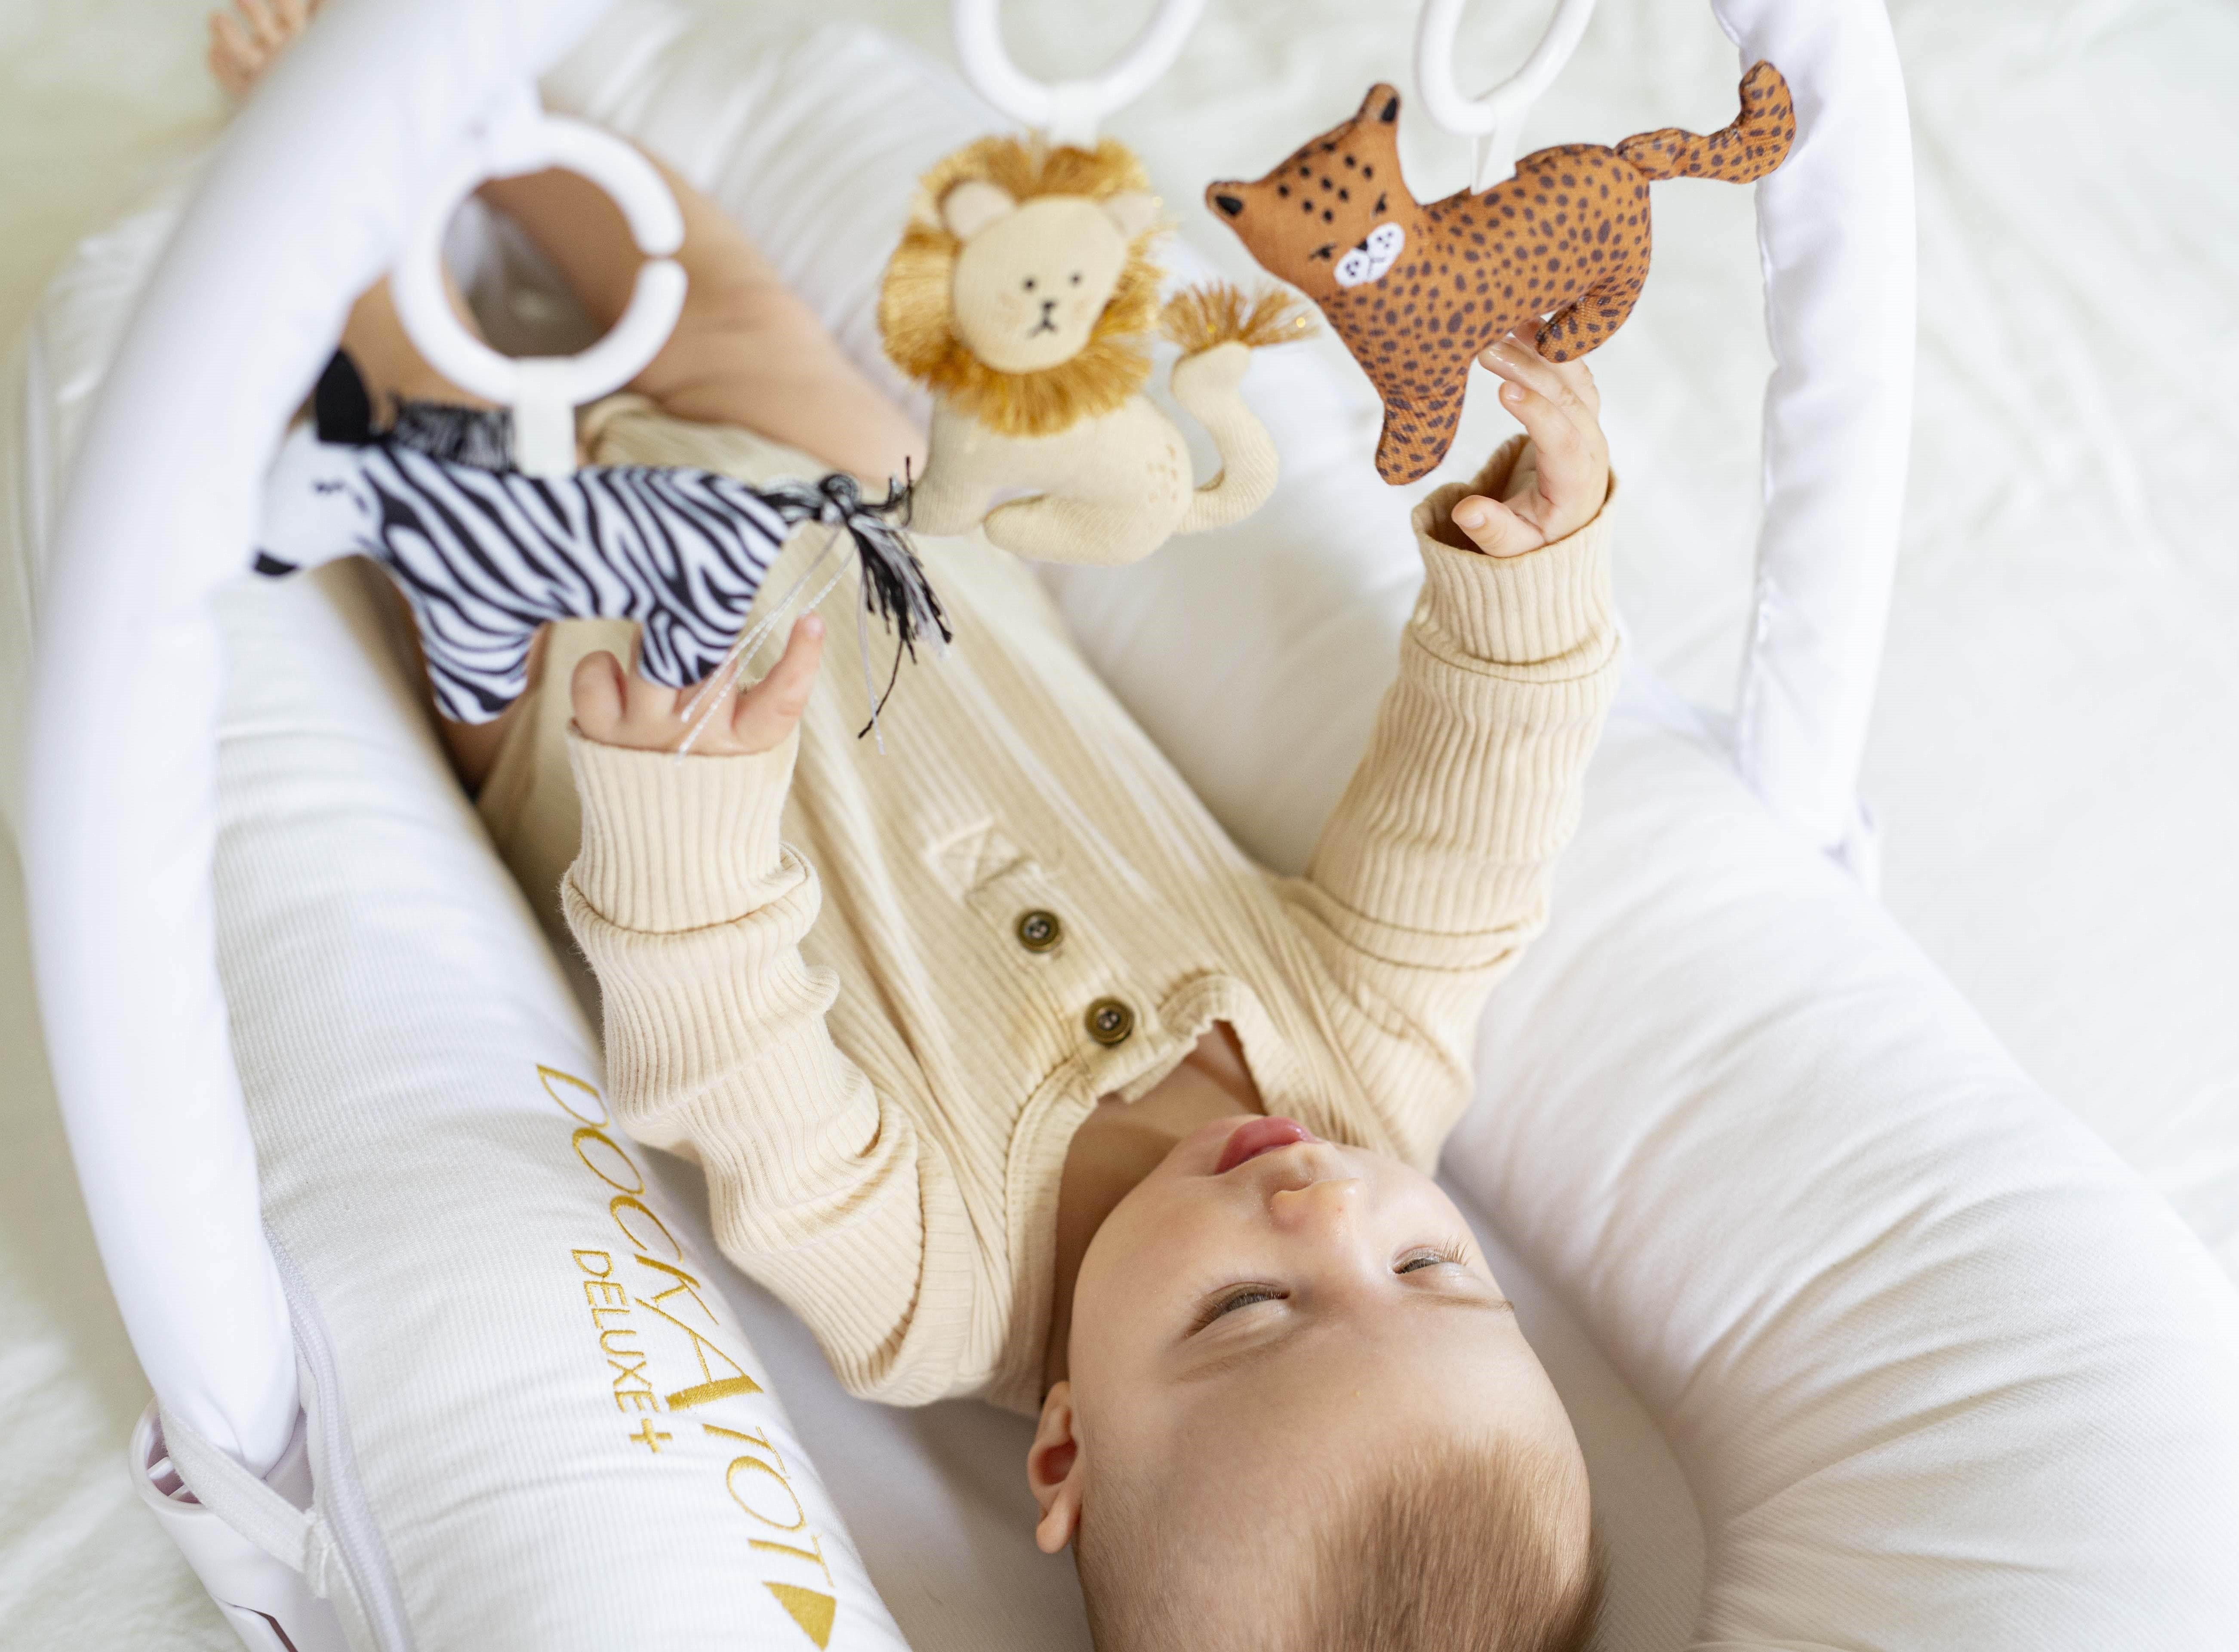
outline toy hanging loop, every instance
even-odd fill
[[[965,79],[981,97],[1002,113],[1042,133],[1052,144],[1093,149],[1101,121],[1139,96],[1174,63],[1203,10],[1205,0],[1162,0],[1151,21],[1110,68],[1097,77],[1046,84],[1020,72],[1010,59],[1000,38],[1000,0],[952,0],[952,36]]]
[[[681,215],[673,194],[654,165],[633,146],[582,121],[545,114],[524,89],[485,123],[481,137],[411,228],[391,282],[400,320],[420,354],[455,384],[513,411],[514,460],[528,475],[565,475],[575,469],[575,410],[628,383],[654,357],[672,331],[681,311],[686,285],[685,271],[671,258],[684,239]],[[587,351],[566,357],[508,358],[468,332],[452,310],[443,278],[442,246],[451,216],[470,192],[489,177],[517,176],[551,168],[576,171],[601,186],[618,204],[647,263],[639,268],[629,303],[615,325]]]
[[[1571,57],[1593,13],[1594,0],[1560,0],[1548,28],[1520,70],[1479,98],[1472,100],[1459,91],[1453,71],[1453,47],[1467,0],[1425,0],[1417,31],[1415,65],[1417,84],[1426,110],[1439,128],[1473,139],[1473,192],[1481,192],[1513,176],[1523,125],[1531,108]]]

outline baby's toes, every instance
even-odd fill
[[[214,76],[229,96],[244,97],[284,47],[302,32],[316,6],[316,0],[235,0],[234,9],[211,14],[209,63]]]
[[[235,13],[219,10],[210,15],[208,67],[225,94],[236,99],[245,97],[263,63],[263,52],[255,45]]]
[[[267,0],[236,0],[236,5],[250,37],[267,62],[289,39],[289,33]]]

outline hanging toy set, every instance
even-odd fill
[[[1020,75],[1003,51],[993,0],[969,0],[954,10],[960,60],[981,95],[1033,131],[967,143],[927,172],[882,283],[878,316],[887,355],[934,396],[926,472],[874,503],[843,476],[761,488],[696,470],[575,466],[574,410],[633,378],[667,338],[683,304],[680,214],[654,169],[628,145],[582,123],[524,112],[500,173],[563,164],[595,179],[620,202],[647,259],[622,321],[581,356],[511,361],[467,333],[451,312],[440,275],[443,226],[490,165],[478,158],[434,195],[393,276],[400,316],[429,361],[496,410],[408,408],[382,433],[342,357],[322,383],[317,428],[291,436],[270,476],[258,570],[272,576],[356,551],[383,563],[414,607],[439,706],[455,720],[487,721],[522,692],[535,629],[561,617],[627,617],[642,625],[641,670],[664,686],[711,683],[693,706],[702,723],[811,576],[751,621],[764,577],[794,526],[815,519],[853,543],[863,604],[896,636],[895,665],[949,629],[906,531],[970,532],[1023,556],[1066,563],[1129,563],[1181,535],[1239,522],[1271,496],[1279,469],[1274,443],[1240,393],[1252,350],[1311,333],[1309,313],[1286,293],[1209,282],[1163,300],[1155,244],[1168,229],[1139,158],[1095,128],[1178,56],[1204,0],[1165,0],[1142,39],[1102,79],[1046,86]],[[1748,70],[1739,118],[1708,137],[1674,130],[1538,150],[1491,183],[1533,99],[1574,47],[1591,0],[1568,0],[1525,70],[1473,105],[1452,94],[1450,59],[1418,64],[1434,119],[1480,135],[1476,188],[1425,205],[1406,190],[1397,153],[1398,91],[1377,84],[1352,119],[1311,141],[1259,181],[1213,183],[1205,198],[1262,265],[1316,303],[1376,387],[1386,415],[1375,463],[1387,483],[1415,482],[1446,456],[1475,356],[1519,323],[1540,319],[1540,352],[1558,363],[1591,351],[1623,324],[1647,277],[1651,181],[1684,176],[1751,182],[1781,164],[1796,131],[1787,83],[1768,62]],[[1199,485],[1183,433],[1144,395],[1159,334],[1180,348],[1169,383],[1175,400],[1213,436],[1222,466]],[[1418,51],[1450,51],[1454,0],[1432,0]]]

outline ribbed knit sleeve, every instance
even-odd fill
[[[727,1256],[779,1294],[814,1329],[837,1375],[854,1393],[901,1404],[951,1392],[969,1322],[976,1250],[951,1166],[912,1117],[835,1047],[825,1023],[837,980],[803,960],[799,944],[817,916],[821,895],[814,870],[778,836],[795,744],[761,756],[684,758],[602,746],[571,734],[569,753],[582,805],[582,846],[561,892],[568,923],[601,983],[610,1092],[617,1117],[635,1138],[697,1158],[706,1172],[716,1239]]]
[[[1468,492],[1498,494],[1522,443],[1505,446],[1472,483],[1438,489],[1416,508],[1413,528],[1426,573],[1422,594],[1402,641],[1399,676],[1384,699],[1368,749],[1321,836],[1304,881],[1289,894],[1352,1013],[1335,1030],[1393,1148],[1419,1164],[1431,1163],[1470,1094],[1471,1043],[1486,992],[1544,923],[1554,864],[1578,821],[1583,776],[1618,680],[1618,649],[1611,601],[1607,510],[1564,541],[1505,559],[1441,543],[1432,530]]]

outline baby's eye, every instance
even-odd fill
[[[1287,1294],[1279,1288],[1264,1285],[1248,1285],[1237,1288],[1218,1297],[1200,1314],[1193,1331],[1201,1330],[1226,1315],[1263,1302],[1282,1299]]]
[[[1395,1264],[1394,1273],[1405,1274],[1439,1265],[1462,1266],[1466,1262],[1459,1246],[1451,1246],[1424,1248],[1409,1253]]]

